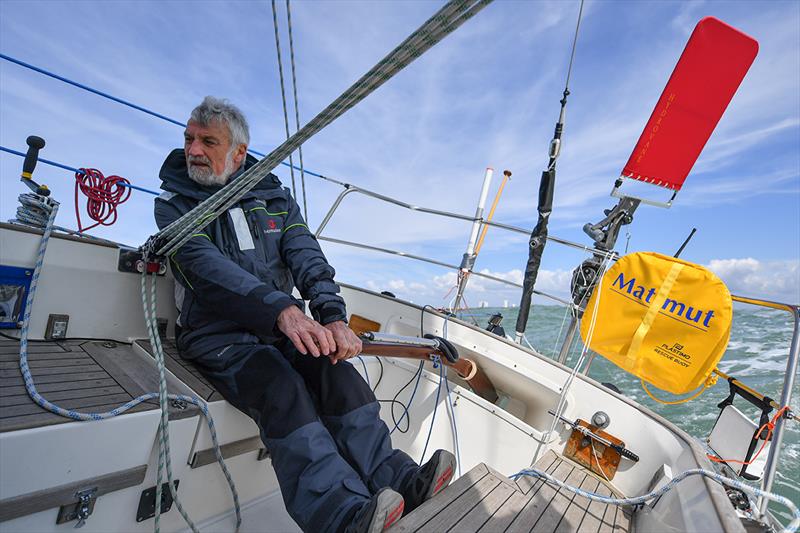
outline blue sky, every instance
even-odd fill
[[[616,201],[608,196],[693,28],[703,16],[713,15],[757,38],[760,53],[671,210],[641,207],[630,230],[630,249],[673,253],[694,226],[699,230],[682,257],[714,268],[736,293],[800,302],[800,2],[588,2],[585,9],[572,80],[563,149],[559,164],[551,234],[589,244],[580,227],[599,218]],[[497,169],[490,200],[500,182],[500,169],[514,172],[494,219],[527,228],[534,226],[537,190],[562,91],[579,2],[505,2],[497,1],[304,146],[307,168],[419,205],[473,214],[485,166]],[[0,48],[1,52],[181,120],[207,94],[228,98],[242,108],[251,120],[252,147],[266,153],[284,139],[270,4],[263,2],[62,2],[0,1]],[[42,156],[76,167],[91,166],[129,178],[136,185],[157,189],[157,172],[168,150],[182,144],[181,128],[0,60],[0,145],[24,151],[26,135],[37,134],[48,140]],[[292,3],[301,121],[306,122],[439,8],[439,2],[297,2]],[[412,213],[365,198],[349,196],[325,234],[459,263],[469,232],[468,224]],[[442,306],[455,274],[439,268],[325,243],[323,248],[339,272],[338,280],[391,291],[417,302]],[[476,267],[518,281],[527,256],[526,238],[491,230]],[[134,192],[115,225],[91,233],[131,244],[141,244],[154,230],[151,195]],[[551,245],[545,252],[539,287],[564,295],[571,270],[584,258],[580,253]],[[72,196],[73,177],[67,172],[40,165],[36,173],[62,202],[59,224],[76,228]],[[14,217],[21,158],[3,153],[0,157],[0,220]],[[310,227],[315,228],[341,188],[308,177]],[[473,279],[467,295],[470,304],[516,302],[519,295],[498,285]],[[285,31],[285,6],[280,2],[279,18]],[[288,171],[276,172],[288,183]]]

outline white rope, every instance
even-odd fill
[[[783,533],[795,533],[800,525],[800,511],[795,504],[785,497],[758,489],[745,484],[738,480],[725,477],[715,472],[702,469],[692,469],[683,472],[661,488],[641,496],[626,498],[615,498],[601,495],[569,485],[547,473],[537,469],[532,468],[523,470],[511,476],[512,480],[524,476],[538,477],[546,482],[567,490],[590,500],[612,505],[639,505],[658,498],[673,488],[679,483],[691,476],[698,475],[709,478],[723,485],[737,489],[756,497],[762,497],[781,504],[788,508],[793,516],[792,521],[783,529]]]
[[[539,442],[533,457],[531,464],[535,463],[544,444],[549,443],[550,436],[553,433],[566,406],[566,396],[589,350],[589,346],[593,335],[600,302],[601,293],[598,292],[589,327],[587,333],[587,337],[578,360],[574,366],[562,388],[550,428]],[[611,262],[604,258],[593,282],[599,283],[610,266]],[[584,299],[589,292],[584,293]]]

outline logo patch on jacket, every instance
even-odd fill
[[[278,227],[276,222],[272,219],[268,219],[267,222],[267,229],[264,230],[264,233],[280,233],[281,229]]]

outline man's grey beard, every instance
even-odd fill
[[[187,166],[189,177],[197,183],[208,186],[221,186],[226,184],[230,176],[233,172],[233,154],[234,150],[232,149],[227,154],[224,168],[221,174],[218,175],[214,173],[210,160],[204,156],[198,157],[187,156]],[[192,161],[209,165],[205,167],[191,165]]]

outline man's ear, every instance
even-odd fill
[[[238,168],[246,158],[247,150],[247,144],[239,144],[235,150],[233,156],[233,160],[234,166]]]

